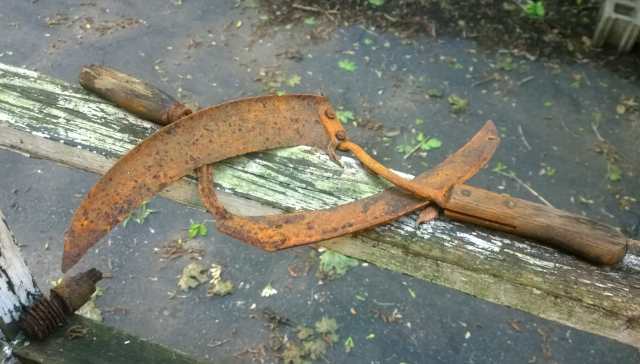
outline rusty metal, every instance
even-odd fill
[[[158,192],[195,168],[199,168],[201,195],[205,204],[218,220],[216,226],[222,232],[268,251],[273,251],[343,235],[390,221],[425,206],[426,200],[394,189],[348,204],[325,210],[274,216],[252,217],[239,217],[228,213],[215,197],[209,164],[231,157],[252,152],[283,147],[303,145],[325,148],[334,161],[340,165],[335,149],[350,150],[369,168],[402,188],[420,196],[433,199],[439,204],[445,197],[450,185],[463,182],[475,174],[488,161],[499,143],[494,124],[490,122],[464,148],[437,167],[412,181],[404,180],[376,162],[350,141],[328,100],[314,95],[284,95],[259,97],[235,101],[208,108],[187,116],[157,132],[140,143],[124,156],[100,179],[80,206],[72,220],[66,241],[62,267],[64,273],[133,209]]]
[[[18,321],[19,325],[29,339],[36,340],[41,340],[54,330],[58,325],[64,322],[66,317],[70,315],[85,304],[96,290],[95,283],[102,279],[102,273],[94,268],[86,272],[78,274],[72,277],[63,279],[60,283],[50,290],[50,298],[44,298],[37,302],[35,306],[21,315]]]
[[[216,228],[221,232],[267,251],[274,251],[324,240],[374,227],[425,207],[429,201],[398,188],[392,188],[366,198],[328,209],[267,216],[236,216],[227,211],[217,199],[215,193],[211,166],[206,165],[199,168],[198,173],[200,195],[205,205],[216,218]],[[489,121],[463,148],[432,169],[416,177],[411,183],[420,186],[431,186],[433,191],[444,194],[451,185],[462,183],[477,173],[490,159],[499,143],[496,127]]]

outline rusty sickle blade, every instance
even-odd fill
[[[69,269],[132,210],[171,183],[199,167],[200,190],[204,203],[216,217],[218,230],[260,248],[271,251],[314,242],[372,227],[392,220],[423,207],[428,201],[395,188],[351,203],[326,210],[260,217],[241,217],[230,214],[217,200],[213,188],[210,164],[236,155],[276,148],[303,145],[333,149],[349,141],[327,98],[311,95],[286,95],[279,97],[268,96],[235,101],[208,108],[186,117],[166,127],[144,140],[119,160],[97,183],[80,206],[72,220],[66,241],[62,265],[63,273]],[[435,191],[433,198],[446,194],[448,186],[465,181],[476,173],[488,161],[499,143],[494,124],[489,122],[466,146],[437,167],[418,177],[414,181]]]

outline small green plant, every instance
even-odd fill
[[[54,287],[61,283],[62,279],[61,277],[60,280],[59,278],[56,282],[55,280],[50,282]]]
[[[204,221],[203,223],[195,223],[190,225],[189,228],[189,232],[188,234],[189,238],[194,238],[198,233],[202,236],[206,235],[208,228],[204,225]]]
[[[288,86],[293,87],[296,85],[300,84],[301,80],[301,77],[297,75],[294,75],[285,81]]]
[[[420,119],[416,119],[416,125],[419,125],[423,123],[424,121]]]
[[[367,38],[367,39],[364,40],[365,44],[368,45],[372,44],[373,42],[372,40]]]
[[[316,24],[316,20],[315,17],[308,17],[310,18],[305,18],[304,23],[304,24],[309,25],[314,25]]]
[[[501,171],[508,168],[508,166],[504,165],[499,162],[498,162],[497,166],[493,169],[491,170],[495,172]]]
[[[348,123],[349,120],[354,120],[354,115],[352,111],[348,111],[346,110],[344,111],[336,111],[336,115],[340,121],[344,124]]]
[[[384,4],[384,0],[370,0],[369,2],[373,5],[378,6],[382,6]]]
[[[534,2],[530,2],[528,3],[523,6],[526,11],[531,19],[544,17],[545,13],[544,7],[541,1],[538,1]]]
[[[276,95],[281,96],[286,94],[287,93],[286,90],[278,90],[277,92],[276,90]]]
[[[158,211],[149,209],[146,208],[146,204],[149,203],[149,200],[143,202],[137,210],[132,211],[127,215],[123,221],[123,227],[127,228],[126,227],[130,221],[135,221],[139,223],[139,224],[143,224],[145,220],[151,213]],[[137,216],[134,216],[134,211],[137,211]]]
[[[346,352],[349,353],[354,346],[354,343],[351,337],[349,337],[345,342],[344,344]]]
[[[420,133],[417,138],[417,139],[420,143],[420,147],[422,150],[429,151],[429,150],[439,148],[442,144],[442,143],[439,139],[435,138],[425,138],[423,134],[424,133]]]
[[[556,171],[557,170],[548,166],[546,168],[546,174],[549,176],[553,176],[555,173]]]
[[[339,63],[339,67],[346,70],[346,71],[353,72],[357,67],[355,63],[347,59],[343,60],[342,59]]]

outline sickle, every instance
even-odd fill
[[[328,209],[270,216],[239,217],[227,212],[215,196],[210,164],[238,155],[271,149],[303,145],[327,149],[330,156],[335,154],[335,149],[349,149],[360,159],[366,159],[366,153],[350,142],[328,99],[314,95],[285,95],[256,97],[229,102],[208,108],[184,117],[146,138],[127,153],[98,181],[78,208],[71,222],[66,239],[61,271],[65,272],[80,260],[82,256],[135,208],[167,186],[198,168],[200,182],[199,187],[203,201],[216,218],[216,226],[221,232],[268,251],[273,251],[315,242],[373,227],[425,207],[429,200],[444,199],[449,186],[466,181],[488,162],[499,143],[496,129],[491,121],[463,148],[436,167],[410,181],[398,177],[395,181],[387,178],[387,174],[396,175],[371,159],[365,164],[395,184],[418,195],[408,194],[400,188],[392,188],[366,198]],[[167,104],[170,111],[175,105]],[[162,92],[162,97],[172,99]]]

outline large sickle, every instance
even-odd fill
[[[209,165],[224,159],[247,153],[277,148],[304,145],[328,149],[330,154],[343,143],[352,146],[328,99],[315,95],[285,95],[257,97],[229,102],[208,108],[184,117],[148,137],[126,154],[98,181],[78,208],[71,222],[66,239],[62,265],[63,273],[74,266],[82,256],[135,208],[164,188],[199,167],[200,189],[204,203],[216,218],[216,226],[221,232],[268,251],[272,251],[315,242],[373,227],[393,220],[424,207],[429,202],[424,198],[393,188],[363,199],[329,209],[271,216],[243,217],[232,215],[216,199]],[[495,127],[490,120],[468,144],[441,164],[411,181],[403,180],[390,181],[430,199],[439,199],[451,185],[464,182],[478,172],[488,161],[500,142]],[[171,110],[183,110],[171,97],[140,81],[100,66],[86,66],[81,75],[81,84],[135,113],[151,119],[172,121],[165,116]],[[381,165],[367,161],[369,166],[385,177],[386,172]],[[116,79],[113,83],[104,79],[105,72]]]

